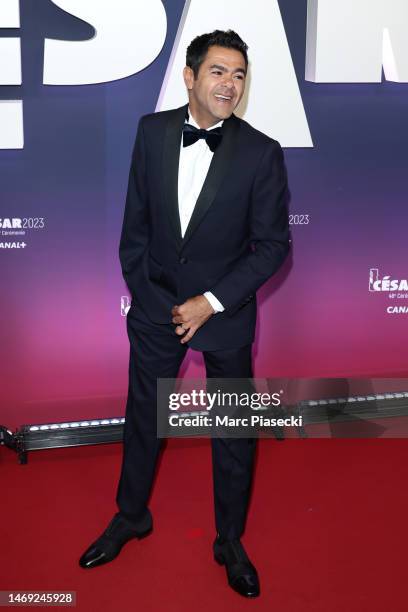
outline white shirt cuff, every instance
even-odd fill
[[[207,291],[203,294],[205,298],[206,297],[212,307],[216,313],[224,311],[224,307],[223,306],[219,301],[211,292]]]

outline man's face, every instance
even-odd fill
[[[239,103],[244,93],[246,73],[245,59],[240,51],[215,45],[209,48],[206,56],[200,67],[197,79],[195,79],[191,68],[185,66],[183,74],[189,95],[189,103],[192,114],[201,127],[205,129],[230,116]]]

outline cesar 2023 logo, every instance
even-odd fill
[[[403,279],[392,278],[388,275],[380,276],[378,268],[370,268],[369,277],[369,291],[375,293],[387,293],[390,300],[408,300],[408,279],[402,278]],[[397,305],[394,301],[393,305],[387,305],[386,310],[387,314],[408,314],[408,305]]]
[[[247,92],[236,112],[262,131],[278,140],[285,147],[314,147],[294,68],[282,18],[277,0],[186,0],[182,13],[156,108],[162,110],[182,105],[186,101],[181,76],[187,44],[198,34],[218,29],[235,29],[250,46],[250,65]],[[314,83],[381,83],[383,69],[386,80],[402,83],[408,82],[408,1],[401,0],[308,0],[304,79]],[[167,17],[164,5],[160,0],[54,0],[55,7],[89,24],[94,30],[94,37],[79,41],[44,38],[43,86],[70,86],[106,83],[134,75],[149,66],[161,52],[167,36]],[[0,86],[22,86],[20,0],[0,0],[0,28],[15,29],[16,33],[0,35]],[[20,149],[24,147],[24,111],[22,99],[3,99],[0,87],[0,149]]]

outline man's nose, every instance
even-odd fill
[[[225,87],[226,87],[229,89],[233,89],[234,85],[232,75],[224,75],[223,83]]]

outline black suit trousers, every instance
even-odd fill
[[[156,392],[157,378],[176,378],[188,346],[180,344],[180,338],[175,332],[175,324],[153,324],[139,307],[132,305],[127,317],[127,327],[130,344],[129,385],[125,421],[122,467],[117,491],[116,500],[119,510],[134,521],[139,521],[145,514],[154,478],[157,461],[164,440],[157,438],[157,419]],[[215,518],[216,531],[224,538],[229,539],[239,538],[244,530],[252,479],[256,439],[212,437],[211,441],[212,451]],[[203,352],[207,378],[252,378],[251,344],[239,348]]]

